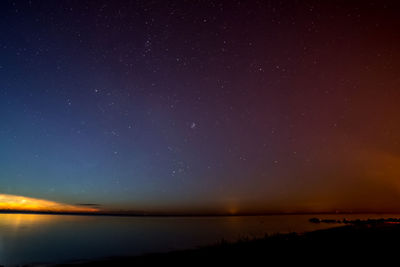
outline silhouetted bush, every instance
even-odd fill
[[[320,219],[313,217],[315,218],[311,218],[310,217],[309,222],[314,223],[320,223],[321,222]]]

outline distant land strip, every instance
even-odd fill
[[[0,214],[33,214],[56,215],[70,215],[93,216],[108,216],[131,217],[230,217],[253,216],[274,216],[297,215],[347,215],[370,214],[380,215],[384,214],[391,215],[399,215],[399,212],[370,212],[372,211],[364,212],[346,212],[348,211],[340,212],[282,212],[260,213],[239,213],[235,214],[225,213],[168,213],[146,212],[124,211],[110,211],[88,212],[75,212],[53,211],[41,211],[19,210],[5,210],[0,209]],[[324,219],[311,218],[309,222],[318,223],[344,223],[340,220],[329,219],[323,220]]]

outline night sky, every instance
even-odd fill
[[[400,7],[391,1],[0,1],[0,194],[24,196],[75,205],[90,204],[103,210],[184,213],[212,212],[223,213],[319,211],[400,211]]]

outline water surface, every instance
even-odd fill
[[[245,217],[127,217],[93,216],[45,215],[19,214],[0,214],[0,265],[12,265],[32,263],[57,263],[70,261],[102,258],[112,256],[125,256],[136,255],[151,252],[162,252],[180,249],[192,248],[217,242],[222,239],[231,240],[236,240],[243,237],[260,237],[266,234],[310,231],[334,226],[334,224],[313,224],[308,222],[310,215],[249,216]],[[382,218],[397,217],[393,215],[382,215],[366,214],[364,215],[322,215],[317,217],[331,219],[353,219]]]

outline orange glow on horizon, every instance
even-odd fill
[[[92,207],[85,207],[77,205],[72,205],[66,204],[45,200],[20,196],[4,194],[0,194],[0,210],[17,211],[25,211],[48,212],[96,212],[100,210]]]

